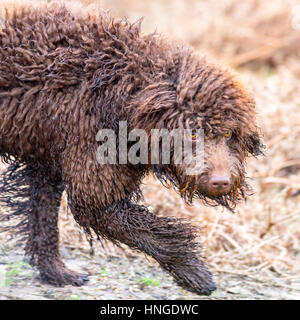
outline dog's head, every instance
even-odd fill
[[[191,203],[194,198],[201,198],[207,203],[213,205],[220,204],[230,209],[234,207],[238,200],[245,197],[248,189],[245,174],[245,160],[249,155],[256,156],[262,153],[263,147],[255,121],[255,102],[231,72],[208,62],[187,49],[181,53],[180,58],[176,60],[177,71],[169,79],[151,84],[139,93],[135,100],[135,105],[132,122],[135,127],[144,128],[150,136],[152,129],[166,129],[170,132],[175,129],[182,133],[182,145],[190,140],[192,148],[187,151],[182,147],[182,159],[189,157],[195,161],[178,163],[178,147],[175,151],[176,139],[171,135],[171,150],[170,163],[164,163],[163,158],[163,149],[159,159],[159,163],[152,163],[152,169],[156,175],[162,182],[171,184],[187,202]],[[195,158],[196,151],[194,147],[198,143],[204,143],[204,151],[201,158]],[[153,139],[163,147],[163,135]]]

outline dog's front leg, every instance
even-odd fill
[[[89,215],[94,217],[90,222],[90,227],[100,236],[109,239],[116,243],[123,243],[134,249],[138,249],[153,257],[168,273],[172,275],[178,284],[188,290],[200,294],[208,295],[217,288],[212,279],[212,276],[199,252],[199,245],[195,239],[197,236],[197,229],[189,224],[184,222],[180,219],[168,217],[159,217],[148,211],[146,207],[138,205],[127,199],[115,203],[100,212]]]

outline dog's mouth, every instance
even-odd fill
[[[202,189],[196,192],[197,197],[203,201],[206,205],[213,206],[218,206],[220,205],[226,208],[230,211],[234,212],[234,210],[237,204],[251,194],[251,189],[245,181],[242,183],[235,182],[233,182],[228,190],[221,192],[206,192]]]
[[[199,176],[181,176],[176,174],[176,172],[169,170],[163,170],[162,167],[158,170],[154,166],[154,172],[158,179],[167,187],[172,186],[180,195],[185,202],[191,205],[195,199],[199,199],[209,206],[218,206],[220,205],[227,208],[228,210],[233,211],[237,204],[248,195],[249,195],[251,190],[245,181],[243,176],[230,178],[230,183],[222,187],[217,186],[214,188],[210,188],[208,182],[211,175],[206,172]]]
[[[180,193],[183,194],[186,192],[196,193],[200,193],[204,196],[213,198],[229,194],[236,185],[234,181],[234,177],[229,174],[210,174],[209,172],[205,172],[198,176],[186,176],[184,180],[180,185],[179,188]]]
[[[220,197],[225,196],[231,193],[233,187],[229,186],[225,188],[218,187],[214,188],[212,188],[206,187],[201,184],[202,185],[184,185],[186,186],[180,188],[179,190],[181,195],[184,197],[185,194],[190,193],[189,197],[191,198],[200,197],[197,195],[201,194],[201,196],[206,197],[213,199]]]
[[[233,211],[236,205],[240,200],[244,199],[248,193],[249,189],[248,185],[244,182],[242,184],[232,179],[230,181],[228,184],[226,183],[222,186],[217,185],[213,187],[207,183],[208,179],[201,180],[196,183],[196,179],[190,182],[189,184],[185,184],[184,187],[180,186],[179,191],[181,196],[187,203],[191,204],[194,199],[199,199],[203,201],[206,205],[212,206],[216,206],[220,205],[227,208],[228,210]]]
[[[217,179],[212,181],[209,178],[208,182],[202,183],[204,182],[200,182],[198,189],[198,193],[199,192],[204,196],[212,198],[216,198],[219,197],[224,196],[231,193],[233,190],[234,185],[231,179]]]

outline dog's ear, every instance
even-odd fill
[[[132,113],[131,126],[135,128],[142,128],[147,131],[154,128],[161,128],[166,120],[174,113],[174,109],[176,106],[176,93],[174,87],[168,82],[159,82],[148,86],[144,89],[139,92],[133,97],[129,106]]]
[[[262,142],[261,136],[260,136],[258,132],[255,132],[250,135],[247,136],[245,144],[247,150],[251,155],[256,156],[263,154],[264,154],[265,146]]]

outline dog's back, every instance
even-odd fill
[[[82,74],[81,58],[79,53],[73,52],[79,44],[80,32],[75,30],[69,30],[76,26],[67,10],[62,7],[54,6],[47,9],[38,3],[32,7],[20,5],[7,5],[6,10],[2,9],[0,36],[0,153],[5,154],[11,154],[20,158],[35,157],[40,160],[49,158],[51,154],[56,153],[57,146],[60,146],[60,150],[64,148],[62,144],[66,139],[66,135],[68,122],[67,118],[72,109],[75,88],[81,84]],[[80,23],[77,28],[81,28]]]

